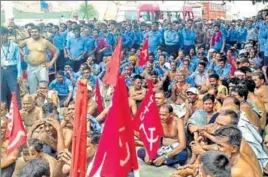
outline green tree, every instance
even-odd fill
[[[98,13],[94,6],[91,4],[89,4],[88,3],[87,8],[85,4],[81,4],[80,7],[79,12],[83,13],[86,18],[88,14],[88,18],[92,18],[96,17],[96,18],[98,17]]]

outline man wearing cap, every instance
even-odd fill
[[[8,40],[8,29],[4,27],[0,27],[1,47],[1,71],[2,69],[1,76],[1,96],[2,94],[1,101],[4,102],[9,109],[9,107],[11,100],[11,92],[16,92],[16,96],[18,100],[19,104],[20,102],[20,96],[18,84],[19,83],[21,82],[22,74],[21,64],[21,60],[19,48],[13,41]]]
[[[200,98],[199,100],[199,92],[197,88],[193,87],[189,88],[186,92],[187,97],[186,104],[186,114],[184,120],[186,123],[187,121],[195,111],[199,109],[203,109],[203,102]]]

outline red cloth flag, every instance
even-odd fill
[[[148,61],[149,57],[148,46],[149,40],[148,36],[147,36],[143,45],[142,51],[141,51],[139,60],[138,65],[139,66],[143,66]]]
[[[100,92],[100,88],[98,78],[96,82],[95,97],[96,101],[98,105],[98,111],[100,114],[103,110],[104,109],[103,104],[102,97]]]
[[[114,93],[112,101],[112,106],[109,111],[106,119],[105,124],[93,164],[92,168],[88,177],[126,177],[128,173],[132,170],[137,170],[138,168],[137,158],[134,139],[134,131],[132,125],[131,115],[128,100],[128,95],[124,77],[119,77]]]
[[[86,173],[87,163],[86,155],[87,135],[87,131],[86,127],[87,123],[86,119],[87,117],[87,111],[88,95],[87,84],[82,82],[81,79],[78,83],[78,89],[75,104],[76,102],[75,109],[75,117],[73,133],[72,153],[72,157],[71,168],[70,176],[75,177],[85,177]]]
[[[16,149],[25,144],[27,140],[27,136],[26,133],[22,120],[19,110],[18,103],[15,92],[12,92],[12,99],[11,101],[12,103],[9,115],[10,120],[8,124],[6,135],[7,135],[8,139],[7,155],[8,155]]]
[[[157,152],[160,146],[162,135],[163,137],[163,129],[160,118],[158,108],[156,104],[153,92],[152,87],[150,83],[152,81],[148,81],[149,89],[138,110],[134,118],[134,120],[135,130],[139,132],[141,141],[144,143],[144,146],[151,160],[155,158],[157,154]]]
[[[120,38],[118,43],[112,55],[107,64],[107,67],[105,75],[103,78],[103,82],[104,82],[113,86],[114,87],[116,86],[118,75],[119,77],[120,65],[121,52],[122,46],[122,38]]]

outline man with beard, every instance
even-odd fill
[[[29,50],[29,54],[27,55],[22,51],[21,52],[24,56],[24,58],[28,61],[27,74],[28,81],[30,92],[30,94],[32,94],[37,90],[39,81],[44,80],[48,81],[48,69],[55,63],[59,53],[58,49],[46,39],[41,38],[40,33],[40,28],[36,26],[33,26],[31,30],[31,38],[27,39],[26,39],[19,44],[19,47],[22,49],[26,46]],[[53,53],[53,57],[51,61],[46,63],[46,51],[49,50]]]
[[[35,101],[33,97],[34,96],[26,95],[25,95],[22,100],[22,110],[21,108],[20,113],[22,117],[22,119],[27,130],[33,125],[33,123],[39,120],[41,120],[41,113],[42,113],[40,108],[35,105]]]
[[[11,177],[15,167],[16,159],[18,158],[19,154],[19,150],[18,148],[13,150],[8,156],[7,154],[8,140],[6,137],[6,132],[8,121],[6,118],[1,118],[1,154],[1,177]]]

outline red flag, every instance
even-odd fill
[[[103,110],[104,109],[103,106],[102,96],[101,96],[99,83],[98,78],[96,82],[95,97],[96,101],[98,105],[98,111],[100,114]]]
[[[72,177],[85,177],[86,173],[87,164],[86,153],[86,147],[87,143],[86,142],[87,134],[86,123],[87,123],[86,119],[87,115],[87,111],[88,95],[87,84],[83,83],[81,82],[83,81],[79,81],[78,84],[78,89],[75,104],[76,102],[75,111],[75,117],[73,133],[72,154],[71,171],[70,173]]]
[[[118,75],[119,77],[120,65],[121,52],[122,46],[122,38],[120,38],[118,43],[112,55],[107,64],[107,67],[105,75],[103,78],[103,82],[104,82],[113,86],[114,87],[116,86]]]
[[[143,45],[142,51],[141,51],[139,60],[138,65],[139,66],[143,66],[148,61],[149,57],[148,46],[149,40],[148,36],[147,36]]]
[[[10,120],[8,124],[7,131],[8,140],[7,155],[8,155],[17,148],[18,148],[21,146],[26,143],[27,139],[26,133],[22,120],[19,110],[18,104],[15,92],[12,92],[12,103],[9,115],[11,119]]]
[[[141,141],[144,143],[144,146],[151,160],[155,158],[157,154],[157,150],[159,149],[161,141],[160,141],[163,135],[163,128],[161,122],[157,105],[156,105],[154,96],[152,88],[150,81],[148,81],[149,89],[138,110],[134,118],[134,120],[135,130],[139,132]]]
[[[118,80],[113,97],[112,106],[109,111],[106,119],[105,124],[98,148],[89,177],[101,176],[104,177],[126,177],[128,173],[132,170],[137,170],[138,168],[137,158],[135,145],[134,138],[134,131],[132,125],[131,115],[128,100],[128,95],[124,77],[119,77]]]

